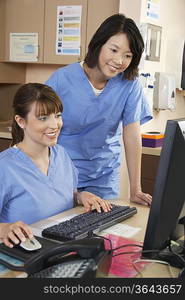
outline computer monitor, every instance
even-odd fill
[[[152,198],[153,198],[149,214],[144,241],[142,253],[142,257],[149,258],[164,257],[165,251],[157,252],[157,250],[161,250],[168,249],[172,240],[180,238],[180,235],[184,235],[183,231],[178,229],[181,227],[184,231],[185,221],[185,154],[185,117],[184,119],[168,120],[166,126],[164,141],[161,152]],[[171,260],[170,250],[165,257]],[[184,247],[179,247],[179,252],[183,252]],[[175,261],[173,256],[174,265],[176,265]]]

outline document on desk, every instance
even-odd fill
[[[137,228],[124,224],[119,223],[117,224],[112,226],[104,230],[103,231],[102,233],[114,234],[120,236],[127,238],[129,238],[133,236],[138,233],[141,229],[142,228]]]

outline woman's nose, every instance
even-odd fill
[[[124,58],[122,57],[124,56],[118,55],[114,57],[114,60],[116,64],[122,65],[124,62]]]

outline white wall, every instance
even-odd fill
[[[151,72],[160,71],[173,74],[176,79],[176,86],[179,87],[181,77],[182,57],[182,51],[185,38],[185,0],[160,0],[160,19],[156,22],[151,22],[146,18],[145,11],[147,0],[120,0],[120,12],[126,14],[126,16],[134,19],[136,23],[143,22],[151,23],[162,26],[161,56],[159,62],[145,61],[144,68],[146,72]],[[153,120],[147,123],[141,127],[142,132],[151,131],[159,131],[164,132],[167,120],[170,119],[181,118],[185,117],[185,97],[179,94],[176,94],[176,110],[173,112],[166,110],[158,112],[153,111]],[[124,150],[123,153],[123,161],[121,171],[121,198],[127,199],[129,195],[128,175],[124,158]],[[136,10],[140,10],[139,12],[134,11]]]

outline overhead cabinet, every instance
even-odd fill
[[[43,49],[44,27],[44,7],[45,3],[44,0],[6,0],[5,3],[5,51],[4,55],[5,57],[5,61],[15,61],[28,62],[23,59],[22,51],[24,51],[26,56],[30,51],[34,51],[35,49],[32,50],[31,47],[33,45],[26,45],[25,42],[26,34],[34,33],[38,33],[38,54],[37,61],[34,61],[34,63],[43,63]],[[14,38],[10,44],[10,38],[13,33],[22,34],[22,38],[20,35],[20,40]],[[20,59],[14,60],[16,59],[10,59],[10,51],[14,51]]]
[[[12,40],[14,36],[11,39],[11,46],[10,43],[10,36],[13,33],[23,34],[23,39],[25,34],[38,34],[38,56],[36,61],[26,61],[20,57],[20,62],[35,63],[58,64],[66,65],[83,59],[87,50],[90,39],[102,21],[112,14],[119,12],[119,0],[48,0],[5,0],[5,37],[4,62],[12,61],[10,58],[10,50],[14,51],[19,49],[12,49]],[[70,41],[69,46],[74,50],[76,40],[76,46],[79,40],[80,42],[79,48],[81,50],[77,53],[60,51],[59,47],[64,48],[64,44],[67,45],[66,41]],[[77,11],[77,15],[80,16],[80,21],[79,32],[74,30],[79,24],[70,21],[70,16],[75,19],[75,11]],[[63,16],[58,16],[59,8],[69,9],[69,16],[64,20]],[[26,51],[30,51],[34,48],[30,46],[26,48]],[[65,26],[72,29],[72,30],[65,31]],[[81,8],[81,13],[78,15],[78,9]],[[13,43],[14,47],[17,43]],[[20,37],[20,44],[21,42],[21,35]]]

